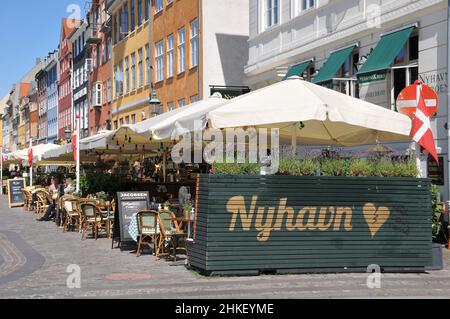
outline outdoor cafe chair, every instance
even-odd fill
[[[73,196],[62,196],[61,203],[62,209],[64,213],[63,222],[63,232],[68,231],[71,226],[78,226],[78,231],[81,232],[81,215],[77,198]]]
[[[137,257],[141,256],[141,250],[142,244],[146,244],[151,247],[153,252],[156,253],[156,248],[158,236],[158,212],[154,211],[142,211],[137,214],[138,236],[138,240]],[[148,238],[149,242],[144,241]]]
[[[37,198],[35,213],[38,217],[39,218],[43,217],[43,216],[46,212],[49,206],[46,199],[45,194],[44,194],[40,192],[36,194],[36,200]]]
[[[82,221],[82,240],[85,240],[88,229],[91,228],[96,241],[98,238],[98,234],[99,230],[104,229],[106,232],[106,227],[104,226],[104,222],[101,213],[95,204],[91,203],[81,203]]]
[[[172,247],[174,254],[175,259],[176,257],[176,242],[179,236],[185,236],[185,234],[180,231],[178,224],[174,219],[177,219],[174,213],[170,211],[163,210],[158,212],[158,217],[160,229],[160,234],[157,247],[156,254],[158,257],[164,253],[165,243],[169,243]],[[169,254],[169,252],[166,253]]]
[[[26,189],[23,189],[22,192],[24,196],[25,203],[24,204],[24,209],[28,211],[31,211],[33,207],[33,201],[31,192]]]

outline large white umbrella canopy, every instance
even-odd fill
[[[211,111],[222,105],[228,101],[218,96],[213,96],[183,108],[175,114],[160,122],[152,128],[153,132],[153,137],[158,140],[170,139],[174,139],[174,138],[189,132],[194,132],[195,130],[205,128],[207,121],[207,114]]]
[[[228,101],[218,96],[213,96],[208,98],[168,112],[142,122],[129,126],[130,129],[137,133],[147,137],[151,137],[156,140],[163,140],[172,139],[174,136],[181,135],[186,132],[194,132],[194,123],[199,123],[200,129],[204,127],[207,122],[207,114],[218,106],[223,104]]]
[[[289,79],[233,99],[228,103],[210,112],[208,116],[212,128],[220,129],[242,127],[268,127],[279,128],[281,137],[296,136],[301,144],[306,144],[352,146],[375,143],[403,141],[410,141],[409,135],[411,128],[411,120],[406,116],[379,106],[303,80],[297,77],[293,77]]]
[[[32,147],[33,151],[33,160],[37,161],[41,161],[43,157],[46,152],[54,150],[59,148],[61,147],[55,144],[39,144],[37,145]],[[19,161],[28,161],[28,148],[26,148],[13,153],[13,157]]]

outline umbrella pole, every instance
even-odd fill
[[[424,173],[421,166],[420,152],[420,148],[418,144],[416,142],[412,142],[411,145],[411,152],[415,160],[418,173],[418,178],[426,178],[426,176],[424,176]]]
[[[295,123],[292,127],[291,145],[292,151],[292,156],[295,157],[296,157],[297,153],[297,132]]]

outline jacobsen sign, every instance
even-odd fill
[[[410,178],[357,178],[335,177],[249,176],[225,176],[203,175],[200,180],[198,210],[195,223],[195,241],[188,246],[189,260],[191,265],[207,273],[274,271],[332,272],[346,270],[365,271],[369,265],[375,264],[386,270],[422,270],[431,263],[431,211],[430,184],[429,180]]]

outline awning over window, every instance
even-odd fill
[[[333,52],[320,70],[318,74],[313,81],[315,83],[321,83],[332,80],[346,60],[355,49],[356,45],[349,47]]]
[[[414,26],[399,31],[382,36],[381,40],[373,51],[369,56],[367,60],[358,72],[358,78],[360,82],[368,82],[385,79],[386,75],[386,71],[391,65],[409,38],[414,28]]]
[[[289,77],[296,76],[300,76],[300,78],[305,71],[311,64],[312,62],[312,60],[308,60],[303,62],[302,62],[291,67],[288,71],[286,75],[283,79],[283,80],[287,80]]]

